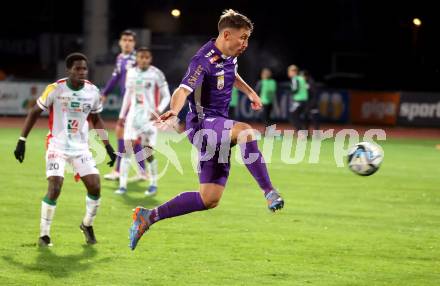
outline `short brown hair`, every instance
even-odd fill
[[[127,29],[123,31],[122,31],[120,35],[120,39],[121,38],[124,36],[129,36],[133,37],[134,40],[136,40],[136,33],[134,31]]]
[[[249,18],[237,12],[232,9],[228,9],[224,11],[220,17],[218,24],[218,30],[219,32],[226,28],[233,28],[238,29],[245,28],[251,31],[253,30],[253,24]]]

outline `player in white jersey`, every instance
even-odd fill
[[[104,103],[108,95],[118,84],[120,89],[120,97],[123,98],[125,91],[125,82],[127,70],[135,65],[136,57],[135,44],[136,46],[136,32],[129,30],[125,30],[120,34],[119,45],[121,52],[117,57],[116,60],[115,68],[110,79],[107,83],[102,92],[102,99]],[[123,137],[124,131],[124,126],[117,125],[115,131],[117,139],[117,144],[118,152],[120,153],[124,152],[124,141]],[[145,172],[145,160],[138,161],[138,174],[130,180],[134,181],[146,181],[148,176]],[[119,180],[120,162],[120,157],[117,157],[115,169],[110,173],[104,175],[104,179],[111,180]],[[142,148],[140,144],[136,144],[134,147],[135,152],[139,152]]]
[[[157,67],[151,65],[152,59],[152,53],[148,48],[142,47],[137,49],[136,60],[136,66],[128,70],[127,74],[124,99],[119,118],[118,125],[125,125],[124,132],[125,152],[121,160],[120,175],[119,179],[120,185],[119,189],[114,193],[119,194],[125,194],[127,190],[127,179],[129,170],[130,158],[133,152],[133,146],[139,141],[143,148],[142,152],[137,152],[135,157],[137,161],[146,158],[150,169],[150,186],[144,195],[151,196],[157,193],[157,161],[153,156],[152,151],[155,145],[157,136],[157,127],[152,124],[156,118],[155,115],[162,113],[168,105],[170,101],[170,94],[168,85],[164,75]],[[156,95],[159,90],[159,96]]]
[[[99,91],[97,87],[86,80],[88,72],[87,59],[82,53],[72,53],[66,59],[67,77],[47,86],[34,107],[28,114],[14,153],[21,164],[24,159],[26,138],[42,111],[49,110],[49,133],[47,137],[46,166],[46,174],[48,181],[48,190],[42,202],[39,246],[51,246],[50,228],[55,212],[57,198],[59,197],[64,178],[64,171],[66,162],[72,165],[74,170],[81,178],[87,190],[86,203],[86,213],[80,226],[89,245],[97,242],[94,233],[92,225],[100,204],[100,179],[96,164],[89,149],[88,140],[88,118],[96,130],[104,130],[104,124],[99,114],[102,110]],[[113,149],[106,138],[102,137],[102,141],[111,160],[108,164],[113,167],[116,157]]]

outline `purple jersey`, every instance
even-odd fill
[[[179,87],[184,88],[192,92],[189,98],[190,106],[190,111],[200,119],[207,117],[223,117],[227,119],[232,90],[235,80],[238,66],[236,57],[228,57],[222,54],[215,45],[215,39],[212,39],[201,47],[194,57],[192,58],[186,74],[183,79]]]
[[[125,82],[126,78],[127,70],[135,65],[136,57],[135,51],[129,54],[125,54],[121,53],[117,56],[115,68],[112,74],[111,78],[107,83],[102,93],[105,96],[109,94],[113,90],[115,86],[119,83],[120,91],[120,95],[124,97],[125,89]]]

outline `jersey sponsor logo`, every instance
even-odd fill
[[[223,69],[224,67],[223,63],[217,63],[215,67],[218,68]]]
[[[81,163],[83,164],[87,163],[87,162],[92,160],[93,158],[90,156],[85,156],[81,158]]]
[[[188,83],[189,83],[191,87],[195,87],[197,81],[202,72],[203,68],[203,67],[199,64],[195,70],[192,76],[189,78]]]
[[[215,52],[212,48],[206,55],[205,53],[205,57],[208,58],[212,56]]]
[[[78,102],[72,101],[70,106],[73,108],[78,108],[80,105],[80,103]]]
[[[48,153],[47,157],[48,161],[50,159],[62,158],[64,157],[60,154],[55,152],[51,152],[49,153]]]
[[[220,57],[221,56],[215,55],[209,59],[210,63],[212,64],[217,61]]]
[[[68,132],[69,133],[74,133],[78,132],[79,128],[79,121],[75,119],[69,119],[68,122],[67,126]]]
[[[74,101],[70,102],[70,107],[69,111],[72,112],[82,112],[82,109],[80,105],[80,102],[77,102]]]
[[[87,103],[85,103],[83,104],[83,108],[82,108],[84,113],[89,113],[91,109],[91,104]]]
[[[67,102],[71,99],[70,98],[69,96],[56,96],[56,99],[59,100],[66,102]]]
[[[224,74],[217,76],[217,88],[218,90],[222,90],[224,87]]]

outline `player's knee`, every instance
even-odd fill
[[[207,209],[211,209],[216,207],[220,204],[219,203],[221,196],[214,195],[211,193],[201,192],[201,198],[206,208]]]
[[[219,205],[220,199],[214,198],[205,198],[207,199],[203,199],[203,202],[205,206],[207,209],[211,209],[217,207]]]
[[[240,123],[237,125],[236,136],[236,137],[234,141],[239,144],[252,141],[255,140],[256,136],[254,131],[250,125],[246,123]]]
[[[95,183],[89,186],[88,191],[88,193],[95,196],[100,194],[100,183],[98,182]]]

